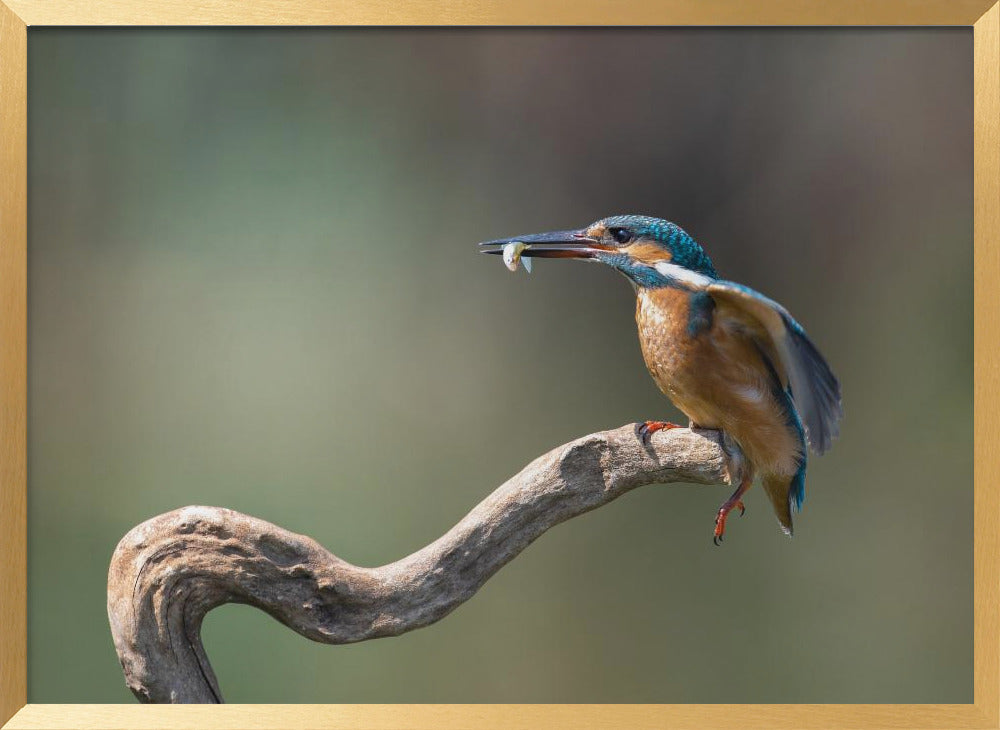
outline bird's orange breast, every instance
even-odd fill
[[[726,431],[739,445],[751,462],[764,471],[794,474],[800,445],[781,403],[775,397],[773,372],[762,357],[760,348],[735,321],[727,317],[724,308],[712,308],[705,318],[696,310],[692,327],[692,293],[684,289],[665,287],[638,290],[636,317],[644,361],[658,387],[698,426]]]

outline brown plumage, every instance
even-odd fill
[[[691,421],[692,426],[723,431],[737,444],[746,458],[747,466],[742,478],[749,482],[759,474],[782,527],[791,533],[792,521],[788,497],[788,485],[799,469],[804,456],[804,443],[794,424],[789,422],[786,405],[776,392],[772,372],[742,313],[729,304],[716,302],[709,326],[695,334],[690,331],[692,292],[681,288],[638,289],[636,315],[642,353],[647,367],[658,387]]]

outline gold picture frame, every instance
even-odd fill
[[[0,721],[4,728],[439,727],[558,727],[931,728],[998,728],[1000,724],[1000,563],[998,552],[1000,504],[998,437],[1000,418],[993,396],[1000,381],[1000,363],[987,343],[1000,341],[1000,302],[995,285],[1000,276],[1000,4],[994,0],[686,0],[631,0],[621,3],[581,0],[573,4],[483,0],[454,3],[414,0],[368,4],[325,1],[153,0],[0,0],[0,387]],[[972,26],[974,34],[974,303],[975,307],[974,694],[974,704],[708,705],[236,705],[211,706],[61,705],[27,704],[26,435],[27,27],[68,25],[179,26],[218,25],[528,25],[727,25]]]

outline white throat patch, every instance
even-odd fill
[[[663,261],[655,263],[654,267],[659,273],[671,279],[685,283],[697,287],[704,287],[711,283],[713,279],[703,274],[698,273],[672,263]]]

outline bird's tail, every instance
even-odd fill
[[[770,500],[773,509],[784,532],[791,537],[793,533],[792,506],[800,510],[804,495],[805,464],[804,459],[801,467],[790,479],[787,474],[763,474],[761,482],[763,488]]]

